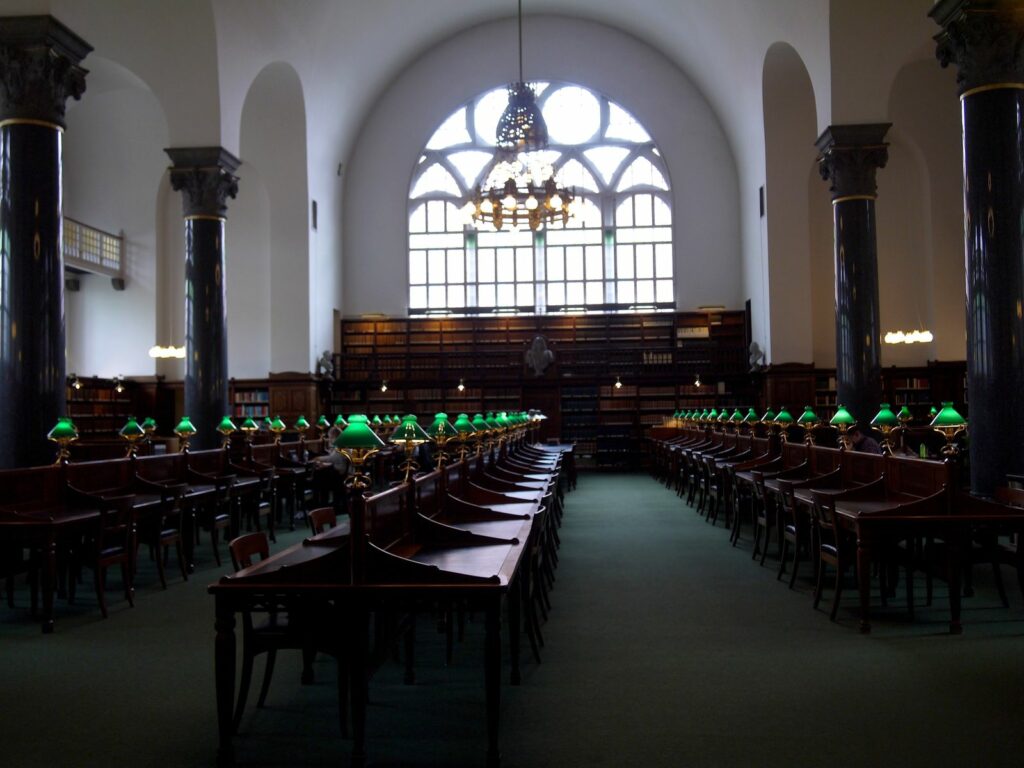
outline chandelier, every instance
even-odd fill
[[[522,223],[528,223],[531,230],[537,230],[544,224],[561,220],[564,225],[577,210],[576,191],[559,187],[555,180],[553,167],[538,156],[548,145],[547,125],[537,104],[534,89],[524,81],[522,71],[522,0],[518,1],[519,79],[508,86],[508,105],[499,119],[496,131],[496,161],[484,185],[476,187],[465,207],[466,212],[476,223],[490,223],[499,231],[507,220],[515,229]]]

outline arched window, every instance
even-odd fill
[[[597,93],[574,84],[532,83],[549,130],[549,146],[540,159],[554,168],[559,185],[573,187],[582,203],[578,214],[565,225],[559,222],[533,232],[528,228],[494,230],[489,224],[477,229],[460,208],[475,186],[486,181],[494,166],[495,127],[508,99],[506,88],[492,89],[459,108],[439,126],[423,150],[411,181],[409,199],[409,314],[529,313],[674,309],[671,192],[665,163],[649,134],[626,110]]]

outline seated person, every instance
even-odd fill
[[[882,450],[878,442],[861,430],[859,426],[855,424],[849,428],[847,433],[851,446],[852,450],[868,453],[878,454],[882,454]]]
[[[330,466],[343,475],[348,474],[349,468],[349,460],[334,447],[334,443],[342,431],[338,426],[332,426],[328,432],[328,443],[329,449],[327,454],[315,457],[314,461],[319,464]]]

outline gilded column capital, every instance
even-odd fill
[[[1019,0],[942,0],[934,5],[928,15],[943,29],[936,37],[936,55],[942,67],[957,65],[957,81],[961,96],[980,89],[1007,87],[1024,88],[1024,3]]]
[[[888,159],[888,144],[883,141],[891,123],[870,124],[834,125],[826,129],[814,144],[819,151],[818,164],[822,179],[829,182],[833,203],[846,198],[874,198],[877,192],[876,170],[885,167]]]
[[[86,70],[78,64],[93,48],[56,19],[48,16],[0,17],[0,121],[20,121],[46,124],[64,128],[67,98],[80,99],[85,90]]]
[[[193,148],[173,148],[165,149],[173,164],[169,170],[172,189],[183,192],[183,213],[185,217],[205,217],[226,218],[228,198],[234,198],[238,191],[238,177],[233,174],[241,163],[239,159],[221,147],[197,147]]]

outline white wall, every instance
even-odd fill
[[[81,275],[79,292],[65,292],[67,347],[67,370],[81,375],[116,376],[153,375],[155,362],[147,356],[149,348],[157,342],[155,311],[157,288],[156,236],[153,209],[157,187],[166,162],[160,147],[167,137],[167,125],[161,106],[145,84],[117,64],[97,56],[91,56],[88,97],[68,105],[64,143],[64,215],[114,234],[123,231],[125,239],[125,291],[114,291],[109,278],[97,275]]]
[[[765,352],[770,363],[807,362],[813,362],[813,336],[809,233],[808,189],[804,183],[807,165],[815,159],[816,115],[813,90],[805,67],[796,51],[786,43],[776,43],[766,54],[763,78],[764,127],[766,154],[766,192],[768,263],[769,348]]]
[[[259,228],[266,233],[269,249],[269,304],[261,309],[269,318],[269,325],[257,325],[267,334],[263,340],[252,339],[269,349],[269,371],[312,371],[310,337],[309,258],[305,139],[306,133],[303,93],[297,73],[289,64],[273,63],[262,70],[249,89],[242,114],[241,157],[246,164],[257,171],[265,186],[267,205],[265,224]],[[234,328],[231,333],[236,336],[255,334],[254,328]],[[228,230],[229,236],[245,227],[236,221]],[[245,270],[245,254],[236,263]]]
[[[228,372],[232,378],[264,378],[271,369],[271,270],[270,201],[264,181],[257,168],[250,163],[243,163],[238,172],[239,180],[239,195],[230,202],[225,233],[225,275],[228,327]]]
[[[580,83],[605,94],[635,115],[651,134],[666,159],[674,196],[676,299],[679,309],[691,309],[700,304],[723,304],[731,308],[742,307],[739,233],[735,214],[738,203],[736,167],[725,134],[704,98],[672,63],[636,39],[602,25],[557,17],[530,18],[524,20],[525,77]],[[468,99],[515,76],[513,59],[492,55],[515,39],[515,24],[504,21],[486,24],[450,38],[414,63],[384,92],[363,127],[348,162],[344,227],[344,312],[349,315],[372,312],[405,315],[407,299],[407,226],[404,219],[412,171],[425,143],[439,124]]]

